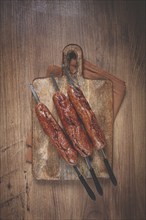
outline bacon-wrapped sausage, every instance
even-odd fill
[[[68,163],[72,165],[76,165],[77,163],[77,154],[75,150],[72,147],[65,135],[62,129],[56,121],[49,110],[44,104],[40,103],[36,105],[35,110],[36,114],[41,125],[44,131],[49,137],[52,143],[57,149],[60,154]]]
[[[79,118],[71,102],[70,101],[62,92],[59,91],[54,94],[53,99],[54,103],[61,121],[64,127],[67,134],[72,142],[73,145],[75,149],[79,152],[82,157],[86,157],[91,155],[92,153],[92,146],[82,126]]]
[[[94,146],[97,147],[98,150],[102,149],[106,144],[106,142],[105,137],[103,132],[99,126],[95,114],[92,110],[89,104],[80,88],[70,85],[69,84],[67,92],[69,97],[69,98],[78,114],[82,121],[91,140]]]

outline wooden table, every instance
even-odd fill
[[[146,109],[145,84],[146,86],[145,67],[145,6],[144,1],[122,1],[68,0],[38,0],[34,1],[28,0],[19,1],[13,0],[0,0],[1,19],[0,45],[1,57],[0,88],[0,151],[1,155],[0,172],[0,182],[1,192],[0,194],[1,220],[7,219],[22,220],[20,219],[43,220],[65,220],[97,219],[101,220],[105,219],[116,220],[141,220],[146,218],[145,213],[145,146],[146,142],[145,135],[146,126],[145,113]],[[98,201],[94,202],[87,196],[79,181],[42,182],[36,181],[32,175],[31,165],[25,162],[26,145],[25,142],[28,131],[31,125],[31,93],[27,86],[34,78],[46,73],[47,68],[49,64],[61,65],[62,59],[62,51],[65,46],[71,43],[75,43],[81,46],[83,50],[85,58],[116,76],[125,81],[127,89],[125,98],[123,102],[114,124],[114,161],[113,168],[116,174],[118,181],[118,187],[113,187],[109,180],[101,180],[104,191],[103,199],[96,194],[97,200]],[[94,186],[92,181],[88,181],[93,188]]]

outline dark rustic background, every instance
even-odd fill
[[[91,219],[108,220],[142,220],[146,219],[145,210],[145,147],[146,141],[145,137],[146,125],[145,115],[146,97],[145,84],[146,86],[145,67],[145,5],[144,1],[127,1],[63,0],[0,0],[0,55],[1,59],[0,82],[0,151],[1,155],[0,172],[0,184],[1,190],[0,194],[1,220],[6,220],[10,219],[19,220],[23,219],[36,220],[71,220]],[[76,182],[69,181],[63,182],[38,182],[32,177],[31,165],[25,162],[26,137],[31,125],[31,94],[27,86],[35,77],[45,74],[49,64],[61,65],[62,59],[62,51],[65,46],[71,43],[75,43],[81,46],[83,50],[85,58],[97,65],[113,74],[126,82],[127,89],[125,99],[117,116],[114,126],[114,161],[113,168],[116,174],[118,181],[118,185],[115,189],[108,180],[101,180],[104,191],[104,197],[97,196],[97,202],[91,201],[78,181]],[[92,180],[90,183],[94,189]]]

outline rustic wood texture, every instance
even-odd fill
[[[145,87],[146,83],[145,70],[145,1],[114,1],[74,0],[70,1],[58,0],[37,0],[35,1],[0,0],[0,44],[1,53],[0,88],[0,150],[1,154],[0,171],[0,185],[1,189],[0,198],[0,219],[4,220],[15,219],[46,220],[67,219],[80,220],[78,219],[143,220],[146,218],[145,209],[145,154],[146,106]],[[27,132],[30,128],[31,115],[31,93],[26,85],[33,79],[45,72],[49,64],[61,65],[62,60],[61,55],[62,50],[68,43],[75,43],[81,46],[84,52],[84,57],[88,60],[125,81],[127,89],[126,96],[118,114],[114,126],[114,137],[113,168],[116,174],[118,181],[118,187],[113,187],[109,180],[102,180],[104,192],[104,198],[97,196],[96,202],[91,201],[78,181],[44,182],[38,182],[33,178],[30,164],[25,164],[25,141]],[[92,181],[89,181],[90,185],[94,188]]]
[[[34,177],[38,180],[74,180],[78,179],[77,175],[75,174],[74,169],[70,166],[59,156],[57,151],[52,145],[48,137],[44,132],[36,116],[35,109],[36,102],[32,102],[33,120],[33,130],[32,134],[33,144],[33,171]],[[107,156],[110,163],[112,165],[113,149],[113,99],[112,82],[108,80],[94,80],[84,79],[82,75],[77,74],[76,77],[77,81],[81,87],[84,92],[85,97],[86,97],[95,113],[98,120],[100,126],[104,132],[107,143],[105,150]],[[33,81],[33,85],[39,97],[41,102],[45,104],[51,112],[59,124],[62,126],[56,111],[52,98],[54,93],[56,92],[52,84],[51,78],[44,78],[42,79],[38,78]],[[98,177],[109,178],[103,161],[103,157],[96,148],[94,148],[92,158],[92,165]],[[86,164],[85,160],[79,154],[78,159],[78,166],[85,178],[92,178]],[[56,77],[56,81],[61,91],[67,96],[67,80],[64,75],[60,77]]]

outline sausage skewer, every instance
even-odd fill
[[[56,109],[63,126],[73,145],[73,146],[80,155],[85,158],[87,165],[92,177],[97,190],[100,195],[103,195],[103,191],[101,186],[95,173],[93,168],[92,167],[89,159],[87,158],[92,155],[93,149],[92,151],[92,146],[89,140],[87,135],[84,130],[82,126],[78,116],[72,104],[68,98],[59,90],[57,83],[52,73],[51,75],[52,81],[56,91],[53,96],[54,106],[55,104]]]
[[[56,121],[49,110],[44,104],[40,102],[39,98],[35,90],[34,89],[33,85],[30,84],[30,88],[33,95],[37,103],[37,104],[35,107],[36,114],[41,125],[44,131],[49,137],[54,146],[58,149],[57,150],[60,154],[65,160],[68,164],[72,165],[78,176],[78,177],[86,190],[88,194],[92,200],[96,200],[96,198],[92,190],[82,175],[78,167],[77,166],[77,162],[78,160],[76,151],[73,149],[70,143],[66,137],[63,130],[62,129]]]
[[[89,104],[79,86],[76,86],[67,68],[65,68],[65,74],[70,85],[69,85],[67,93],[68,93],[69,98],[78,114],[81,119],[88,134],[93,144],[102,154],[104,159],[104,163],[105,165],[111,180],[114,185],[117,185],[117,181],[115,176],[110,165],[103,149],[106,145],[106,142],[105,137],[103,132],[99,126],[95,114],[92,110]]]

